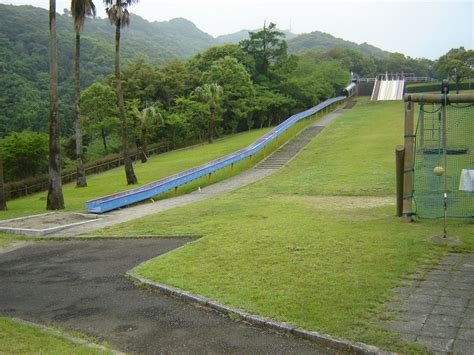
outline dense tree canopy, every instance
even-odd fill
[[[434,70],[439,78],[446,78],[455,81],[456,86],[464,79],[469,77],[473,75],[473,71],[470,67],[470,64],[474,64],[474,50],[466,50],[462,47],[450,50],[447,54],[441,56],[434,66]]]
[[[20,132],[22,133],[13,132],[3,139],[2,146],[3,163],[5,168],[4,175],[6,181],[16,180],[39,174],[46,173],[48,164],[48,134],[26,131]]]
[[[235,58],[227,56],[214,62],[209,71],[203,75],[203,81],[209,83],[218,83],[223,89],[222,102],[221,107],[223,119],[223,129],[235,133],[238,127],[246,127],[246,118],[250,113],[252,109],[252,102],[254,98],[254,87],[250,75],[242,64],[238,62]]]
[[[284,38],[285,36],[283,32],[279,31],[274,23],[270,23],[267,27],[265,23],[262,30],[254,32],[249,32],[249,38],[240,42],[240,45],[245,52],[252,56],[255,62],[256,73],[258,82],[269,76],[270,67],[280,60],[287,58],[287,44]]]
[[[100,139],[103,145],[104,151],[105,154],[109,153],[108,148],[108,139],[118,128],[119,124],[118,113],[116,105],[115,93],[111,87],[99,83],[95,83],[85,90],[81,95],[82,111],[84,122],[85,131],[88,136],[96,137]]]

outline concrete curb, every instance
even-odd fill
[[[61,338],[65,339],[75,344],[90,348],[91,349],[98,350],[106,352],[117,355],[125,355],[125,353],[105,347],[106,346],[99,345],[83,339],[72,336],[62,331],[47,326],[24,320],[17,318],[8,318],[19,324],[29,326],[40,330],[51,335]]]
[[[314,331],[310,331],[295,327],[289,324],[274,321],[270,319],[253,315],[238,309],[232,308],[221,304],[202,296],[196,295],[165,285],[153,282],[137,275],[136,271],[143,263],[126,273],[126,276],[140,285],[144,285],[170,296],[176,297],[191,303],[210,308],[218,312],[228,316],[233,316],[256,326],[288,335],[291,335],[311,341],[323,346],[347,353],[368,355],[366,354],[393,354],[393,353],[382,350],[374,346],[342,339],[335,338],[328,335],[322,334]]]
[[[203,237],[203,235],[197,234],[171,234],[167,235],[141,235],[129,236],[131,235],[123,236],[115,236],[87,235],[69,236],[65,235],[51,236],[46,236],[38,238],[34,238],[34,241],[72,241],[76,240],[80,241],[107,240],[131,240],[154,239],[199,239]]]

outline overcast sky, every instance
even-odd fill
[[[454,47],[463,46],[468,49],[474,48],[474,1],[386,1],[292,0],[176,0],[169,1],[150,0],[143,0],[132,6],[130,11],[150,21],[161,21],[179,17],[183,17],[192,21],[202,30],[214,36],[235,32],[242,29],[254,29],[262,26],[264,20],[275,22],[282,29],[291,29],[295,33],[303,33],[317,30],[330,33],[334,36],[359,43],[366,42],[386,50],[400,52],[413,57],[427,57],[433,59],[438,57]],[[49,0],[0,0],[1,3],[14,4],[27,4],[47,8]],[[57,0],[57,12],[69,7],[70,0]],[[104,8],[101,1],[95,0],[99,16],[104,17]]]

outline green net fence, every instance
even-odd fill
[[[419,109],[416,128],[415,146],[414,185],[414,198],[416,214],[422,218],[439,218],[444,216],[444,193],[446,188],[448,200],[447,213],[449,217],[474,217],[474,103],[468,104],[457,104],[439,105],[426,103],[419,105]],[[445,172],[439,176],[435,173],[435,167],[442,167]],[[447,120],[444,126],[444,116]]]

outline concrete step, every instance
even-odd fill
[[[284,166],[299,152],[318,134],[322,131],[324,127],[320,126],[309,126],[295,138],[284,145],[254,168],[259,169],[279,169]]]

